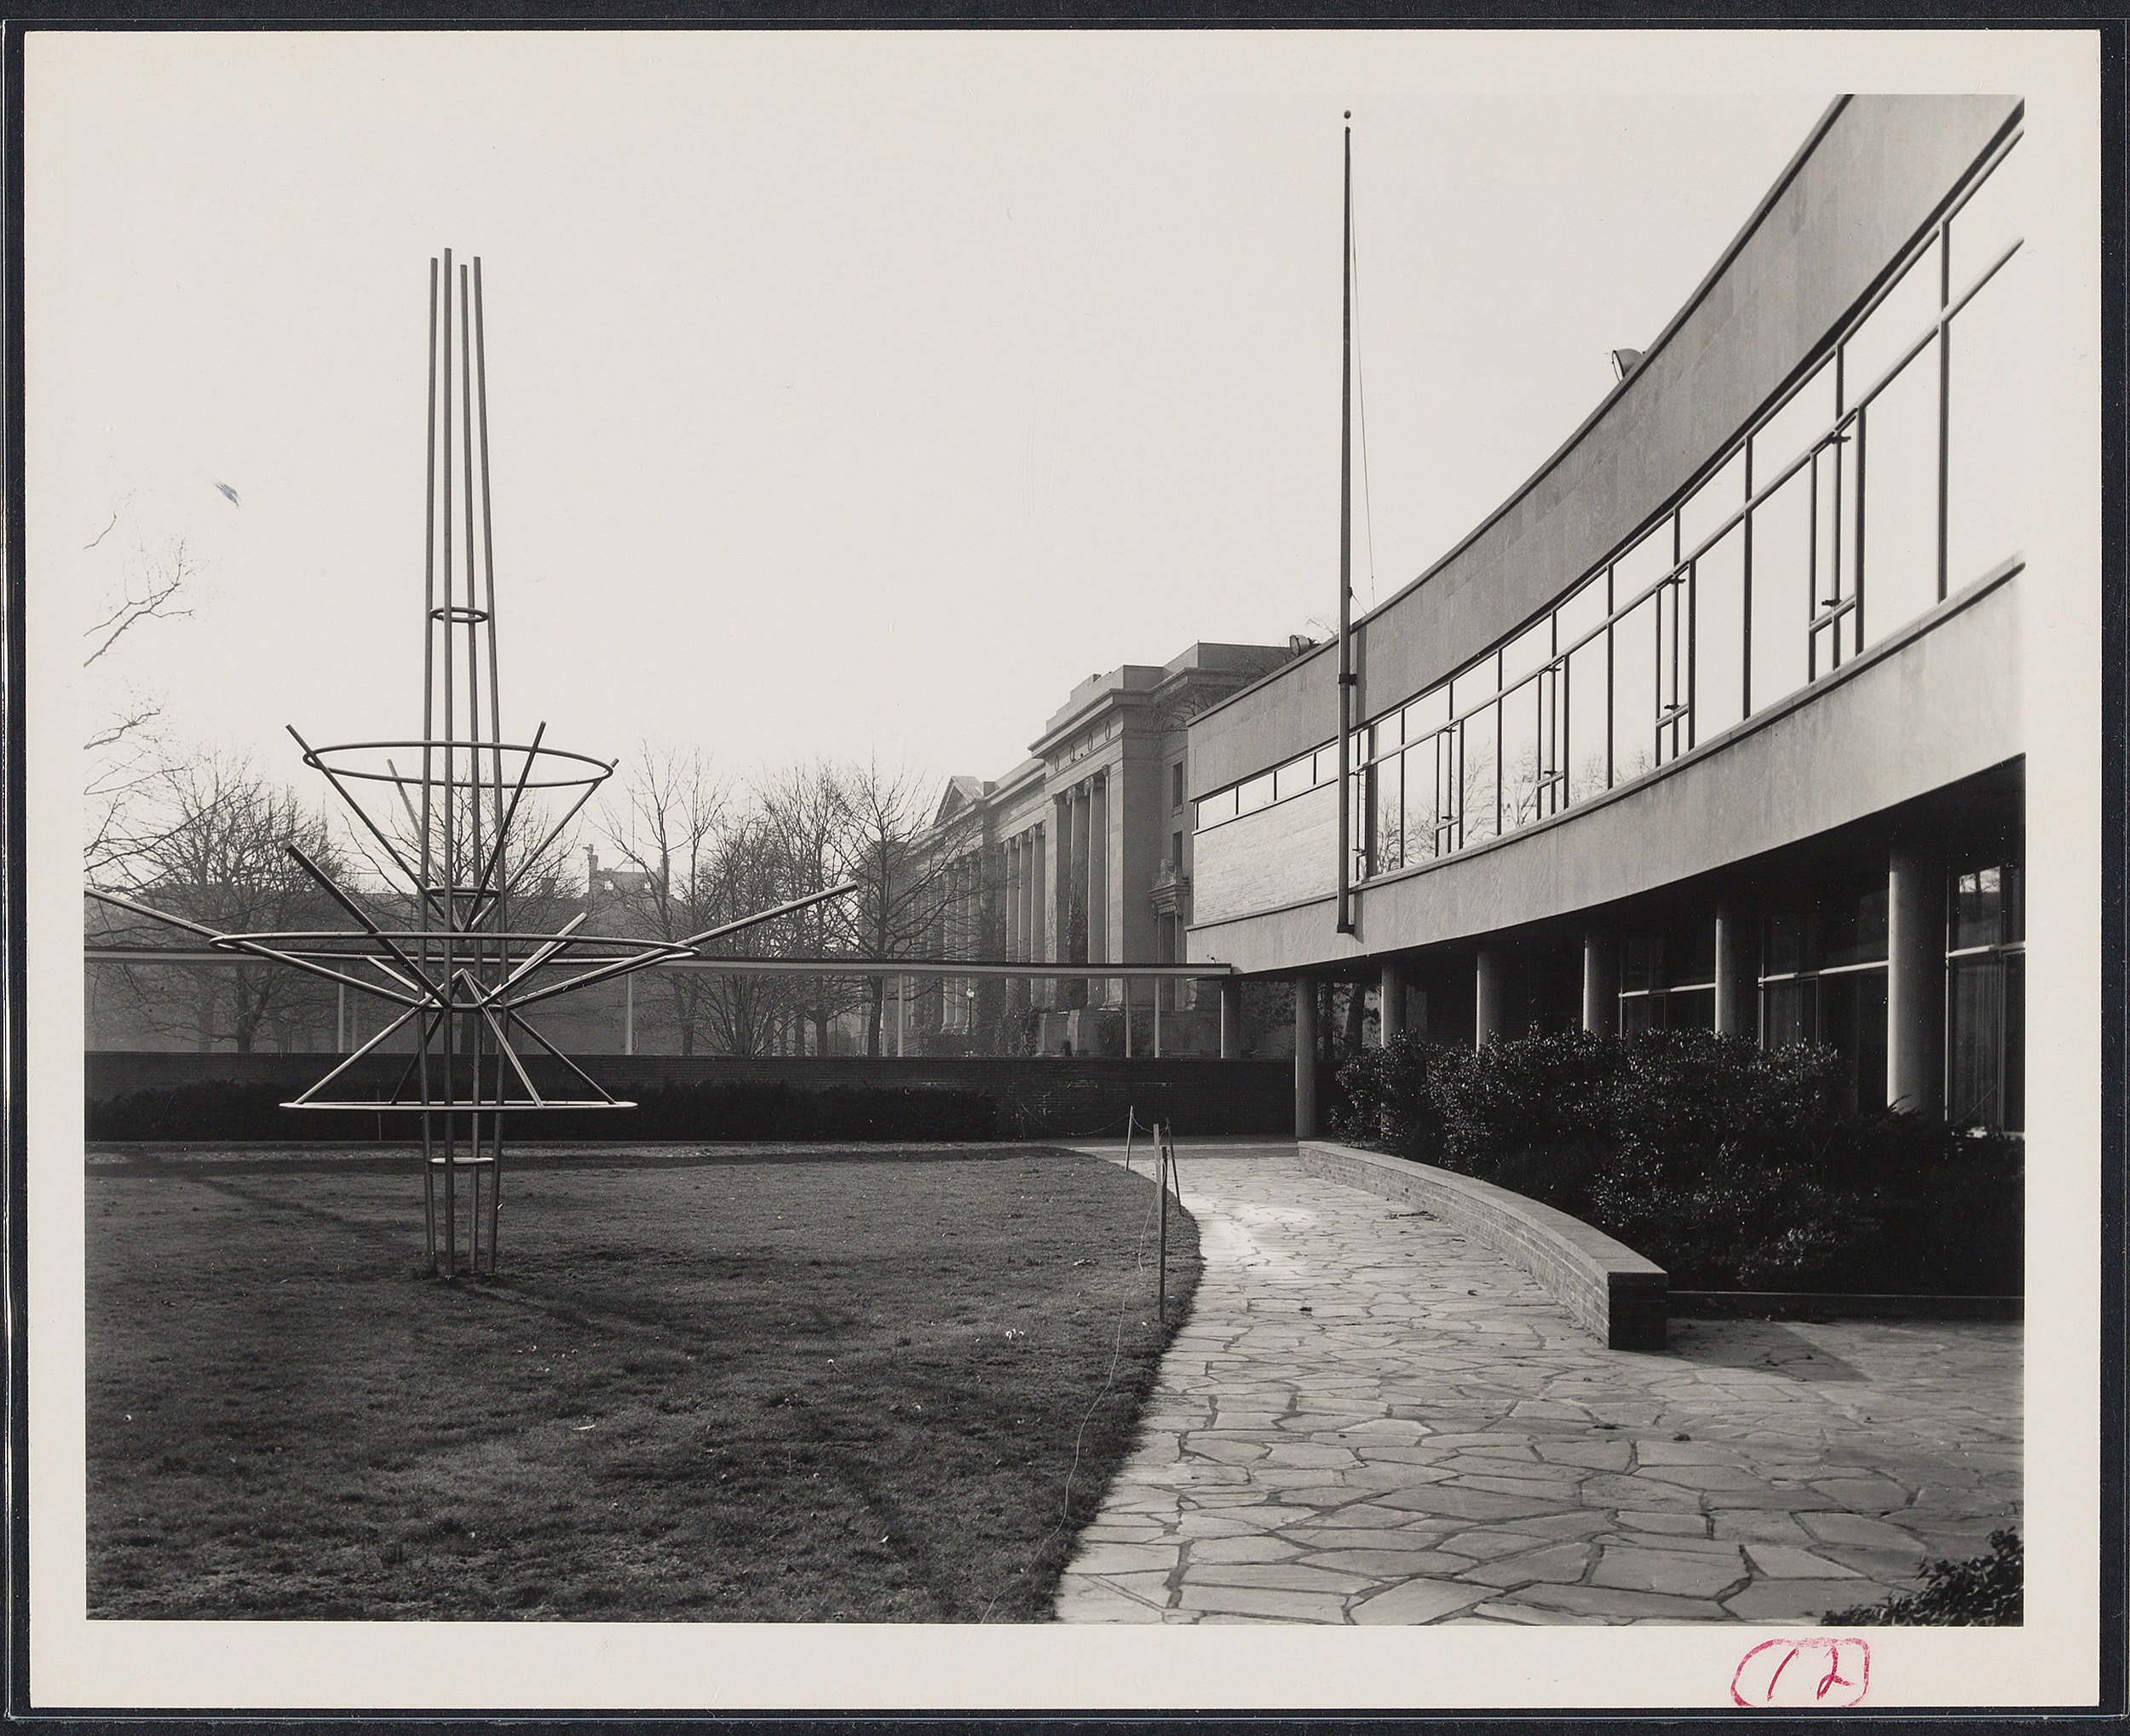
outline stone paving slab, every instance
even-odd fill
[[[1675,1320],[1663,1354],[1607,1350],[1523,1272],[1432,1217],[1306,1173],[1289,1147],[1183,1146],[1177,1170],[1206,1262],[1191,1318],[1172,1342],[1134,1449],[1062,1581],[1055,1614],[1068,1621],[1543,1624],[1810,1621],[1907,1589],[1925,1558],[1970,1556],[2021,1514],[2021,1327],[2011,1322]]]

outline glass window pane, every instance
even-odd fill
[[[1540,723],[1539,680],[1526,681],[1501,700],[1502,736],[1501,761],[1501,820],[1504,831],[1526,825],[1539,817]]]
[[[1715,976],[1715,930],[1713,917],[1688,914],[1672,921],[1667,927],[1664,944],[1665,986],[1675,987],[1713,985]]]
[[[1680,509],[1679,548],[1683,555],[1690,555],[1744,507],[1745,451],[1741,447],[1696,490]]]
[[[1371,773],[1374,785],[1372,839],[1374,870],[1379,873],[1390,872],[1403,865],[1404,825],[1402,809],[1403,762],[1402,757],[1394,756],[1378,764]]]
[[[1742,718],[1745,650],[1744,531],[1736,527],[1695,563],[1693,621],[1695,634],[1694,690],[1694,739],[1698,744],[1739,721]]]
[[[1954,216],[1951,224],[1951,285],[1955,297],[2023,234],[2026,215],[2024,204],[2024,154],[2017,143]]]
[[[1784,468],[1800,457],[1830,431],[1836,414],[1834,367],[1831,361],[1823,363],[1784,406],[1776,411],[1753,438],[1753,474],[1755,492],[1764,491],[1777,480]]]
[[[1238,789],[1238,812],[1243,813],[1252,812],[1269,805],[1274,799],[1274,775],[1269,772],[1247,781]]]
[[[1714,995],[1713,987],[1671,992],[1664,997],[1666,1028],[1676,1030],[1689,1029],[1710,1030],[1714,1029]]]
[[[1862,420],[1864,642],[1876,642],[1934,606],[1937,600],[1938,377],[1937,345],[1934,340],[1869,404]]]
[[[2020,309],[2028,266],[2023,249],[1952,320],[1949,375],[1949,459],[1947,586],[1949,592],[1977,578],[2022,549],[2025,538],[2018,482],[2032,460],[2026,428],[2028,394]]]
[[[1196,828],[1201,830],[1225,819],[1234,818],[1237,812],[1237,790],[1233,788],[1199,801],[1196,809]]]
[[[1338,774],[1338,744],[1334,742],[1316,750],[1313,756],[1312,786],[1335,783]]]
[[[2004,957],[2004,999],[2003,1128],[2009,1132],[2024,1130],[2024,954],[2012,953]]]
[[[1613,750],[1613,781],[1622,783],[1652,768],[1655,764],[1657,598],[1646,599],[1615,624],[1612,635],[1614,655],[1612,685]]]
[[[1436,754],[1437,831],[1437,854],[1447,854],[1461,848],[1463,821],[1463,726],[1459,723],[1441,732],[1433,738]]]
[[[1455,677],[1452,684],[1453,711],[1458,716],[1466,716],[1499,692],[1499,660],[1497,656],[1489,655],[1475,666]]]
[[[1794,908],[1770,912],[1764,931],[1763,973],[1770,975],[1794,973],[1805,968],[1806,963],[1805,923],[1803,912]]]
[[[1999,1124],[2001,1114],[2000,1071],[2004,1056],[2004,976],[2000,957],[1954,959],[1949,964],[1948,1051],[1949,1119],[1955,1125]]]
[[[1568,658],[1565,707],[1567,723],[1566,761],[1570,802],[1580,801],[1604,790],[1609,782],[1608,761],[1610,708],[1607,665],[1608,643],[1602,634]]]
[[[1764,1047],[1774,1048],[1813,1040],[1814,1033],[1809,1014],[1811,998],[1809,984],[1792,981],[1767,985],[1762,993],[1762,1042]]]
[[[1805,684],[1806,627],[1812,612],[1810,589],[1811,479],[1809,468],[1798,472],[1752,514],[1752,704],[1757,711]]]
[[[1842,388],[1845,409],[1857,405],[1931,325],[1941,305],[1937,242],[1934,238],[1905,271],[1897,285],[1844,345]]]
[[[1613,602],[1615,608],[1626,605],[1639,593],[1667,574],[1675,564],[1672,520],[1667,515],[1629,550],[1618,558],[1613,564]]]
[[[1505,687],[1512,685],[1549,661],[1552,655],[1552,620],[1549,614],[1512,640],[1504,647],[1502,678]]]
[[[1274,800],[1284,800],[1304,792],[1313,786],[1315,781],[1314,755],[1306,755],[1277,768],[1275,774]]]
[[[1468,848],[1497,835],[1498,767],[1498,701],[1467,719],[1461,731],[1463,752],[1461,790],[1462,843]]]
[[[1370,758],[1376,758],[1394,751],[1403,745],[1403,715],[1402,711],[1392,713],[1379,720],[1370,727],[1369,733],[1371,740]]]
[[[2000,944],[2004,935],[2002,869],[1995,865],[1958,873],[1954,877],[1950,940],[1954,950]]]
[[[1555,612],[1557,648],[1564,652],[1572,649],[1578,642],[1603,624],[1609,612],[1605,574],[1601,572],[1580,586],[1559,605]]]
[[[1830,967],[1880,962],[1887,957],[1887,885],[1884,877],[1875,877],[1858,887],[1830,892],[1819,910],[1819,966]]]
[[[1834,1049],[1843,1060],[1849,1105],[1862,1112],[1871,1113],[1885,1107],[1886,983],[1884,971],[1870,971],[1820,978],[1817,986],[1821,1026],[1819,1039]]]
[[[1421,746],[1408,750],[1402,756],[1404,802],[1402,858],[1408,865],[1432,859],[1436,853],[1435,832],[1436,820],[1436,745],[1432,740]]]
[[[1623,992],[1644,992],[1661,987],[1662,945],[1661,938],[1649,934],[1627,936],[1622,949],[1621,980]]]
[[[1405,740],[1413,744],[1444,726],[1449,720],[1449,690],[1445,685],[1423,695],[1407,706],[1405,712]]]

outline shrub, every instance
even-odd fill
[[[1773,1049],[1707,1032],[1672,1031],[1621,1038],[1538,1034],[1468,1052],[1402,1038],[1350,1061],[1339,1074],[1333,1123],[1344,1135],[1523,1193],[1590,1222],[1663,1265],[1682,1287],[2015,1294],[2021,1287],[2022,1164],[2016,1141],[1964,1136],[1941,1123],[1904,1113],[1853,1114],[1839,1108],[1839,1059],[1829,1049],[1801,1045]]]
[[[1876,1625],[2012,1626],[2024,1624],[2024,1561],[2022,1540],[2016,1532],[2001,1529],[1989,1535],[1990,1554],[1958,1563],[1941,1559],[1928,1562],[1922,1572],[1923,1588],[1917,1592],[1895,1594],[1877,1603],[1828,1612],[1822,1619],[1828,1625],[1849,1626]]]

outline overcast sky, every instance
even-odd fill
[[[1546,94],[1557,78],[1502,58],[1502,95],[1459,95],[1425,38],[1314,38],[1308,55],[1214,39],[581,36],[33,37],[29,75],[32,577],[85,620],[124,570],[183,539],[196,566],[189,618],[144,627],[91,673],[90,705],[127,682],[158,691],[181,739],[241,748],[298,778],[285,722],[316,741],[414,733],[417,712],[428,259],[446,245],[484,258],[505,733],[612,756],[642,740],[704,745],[735,773],[826,755],[995,776],[1015,764],[1075,681],[1123,662],[1161,663],[1195,639],[1275,642],[1332,614],[1337,560],[1340,111],[1353,106],[1367,477],[1356,559],[1362,606],[1419,572],[1531,474],[1609,388],[1608,350],[1653,339],[1734,235],[1834,92],[1793,69],[1751,94],[1734,67],[1701,95]]]

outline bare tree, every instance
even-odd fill
[[[85,784],[89,823],[83,846],[85,867],[92,877],[118,872],[153,842],[153,832],[146,829],[141,809],[164,774],[167,747],[158,731],[163,704],[154,694],[128,684],[83,744],[89,762]],[[100,586],[100,615],[85,629],[84,670],[95,666],[135,629],[150,621],[187,617],[191,612],[186,600],[198,569],[181,537],[153,553],[136,532],[132,552]],[[83,549],[85,554],[107,547],[130,514],[133,497],[128,496]]]
[[[587,886],[593,912],[590,930],[625,921],[630,931],[676,941],[709,928],[727,914],[719,897],[721,844],[731,803],[730,793],[700,751],[657,750],[642,745],[602,810],[599,830],[619,855],[623,872]],[[661,969],[646,980],[671,1016],[682,1055],[693,1055],[710,1016],[710,985],[702,972]]]
[[[858,951],[879,959],[921,956],[939,946],[950,907],[964,889],[956,865],[981,836],[975,814],[940,821],[938,780],[872,763],[842,773],[843,814],[835,849],[839,874],[856,881],[860,890],[846,904],[849,932]],[[885,994],[884,978],[870,979],[866,1009],[866,1054],[881,1055]]]
[[[831,763],[819,762],[788,771],[760,790],[758,797],[773,834],[774,849],[784,865],[792,897],[835,881],[843,869],[843,843],[849,825],[849,799],[844,774]],[[820,1056],[830,1053],[830,1032],[840,1016],[869,1003],[870,994],[861,980],[846,977],[789,978],[792,1016],[812,1031],[814,1052]],[[839,902],[799,912],[787,925],[791,952],[816,957],[856,950],[853,911]]]
[[[104,884],[106,890],[124,889],[162,910],[223,933],[343,928],[346,921],[289,853],[294,845],[330,873],[342,866],[324,816],[287,788],[259,778],[242,757],[207,756],[164,767],[154,781],[151,812],[141,846]],[[159,1032],[187,1033],[204,1053],[222,1041],[250,1054],[264,1033],[278,1033],[284,1047],[331,1016],[331,992],[308,975],[272,963],[227,966],[124,966],[118,972],[119,990],[135,1016]],[[143,921],[137,938],[165,944],[168,932]],[[107,925],[101,940],[135,939],[130,926]]]

